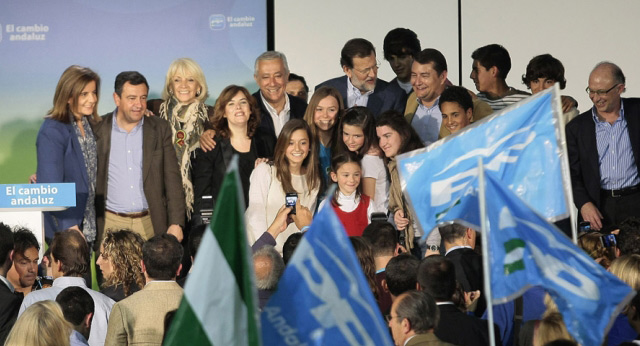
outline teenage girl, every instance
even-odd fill
[[[337,183],[338,187],[330,201],[332,207],[344,226],[348,236],[361,236],[365,227],[370,223],[370,216],[375,210],[369,197],[361,193],[361,168],[359,160],[355,153],[351,152],[343,152],[334,156],[331,162],[331,170],[330,175],[333,182]],[[321,203],[320,209],[324,204],[326,200]]]
[[[365,107],[356,106],[348,109],[345,113],[340,122],[337,130],[342,139],[337,147],[337,152],[341,152],[348,151],[356,153],[361,160],[362,174],[362,188],[363,194],[371,198],[376,212],[382,212],[386,213],[388,209],[388,202],[389,180],[382,153],[378,146],[378,142],[373,114]]]

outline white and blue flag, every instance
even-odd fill
[[[387,326],[383,319],[348,238],[340,221],[330,207],[324,207],[315,217],[309,230],[303,237],[279,282],[277,290],[270,299],[261,314],[262,342],[266,345],[392,345]]]
[[[488,225],[492,303],[499,304],[515,299],[532,286],[541,286],[551,295],[563,317],[569,333],[582,345],[600,345],[614,318],[636,293],[629,286],[607,271],[575,245],[559,230],[530,208],[498,179],[494,172],[486,172],[485,179],[486,210]],[[466,193],[461,201],[440,218],[444,221],[456,221],[480,230],[480,218],[478,194],[478,179],[472,179],[463,189]]]
[[[399,157],[398,164],[403,190],[415,212],[422,230],[427,234],[442,221],[440,217],[450,208],[459,202],[464,193],[464,185],[478,175],[478,157],[482,157],[485,164],[485,169],[492,172],[531,207],[550,221],[555,221],[568,217],[570,208],[570,185],[562,125],[560,102],[557,87],[548,89],[509,107],[465,128],[460,132],[449,136],[424,149],[417,150]]]

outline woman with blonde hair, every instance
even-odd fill
[[[97,262],[102,272],[104,279],[101,292],[111,298],[116,302],[121,300],[144,287],[145,281],[141,266],[143,239],[139,234],[128,230],[123,230],[115,231],[107,230],[100,248],[100,253]]]
[[[611,264],[608,270],[621,280],[629,285],[634,291],[640,289],[640,255],[636,254],[631,254],[616,258]],[[607,341],[608,345],[617,345],[623,342],[635,339],[638,335],[631,325],[627,315],[628,309],[627,305],[616,318],[607,336]]]
[[[57,84],[53,100],[53,105],[39,130],[36,141],[37,153],[37,170],[36,174],[38,183],[75,183],[76,205],[65,210],[44,213],[46,237],[52,237],[55,232],[67,229],[75,229],[82,232],[88,242],[95,241],[97,232],[95,207],[94,205],[97,170],[97,147],[90,123],[100,121],[97,111],[101,77],[89,68],[73,65],[64,70]]]
[[[193,60],[189,58],[181,58],[172,62],[166,75],[165,83],[162,93],[163,102],[159,108],[158,115],[169,122],[172,129],[174,146],[179,164],[185,193],[187,216],[190,220],[193,209],[194,195],[190,169],[191,169],[190,154],[199,147],[199,140],[209,121],[209,107],[204,103],[208,96],[208,89],[205,76],[200,66]],[[152,109],[153,104],[147,106]]]
[[[66,346],[70,344],[70,335],[73,327],[64,317],[61,309],[55,301],[46,300],[34,303],[27,308],[17,320],[10,332],[4,345],[7,346]]]

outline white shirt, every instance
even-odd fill
[[[418,98],[418,108],[417,108],[411,124],[420,137],[425,146],[426,146],[438,140],[440,130],[442,122],[442,115],[439,106],[439,96],[438,98],[431,107],[424,106]]]
[[[355,192],[350,195],[345,195],[339,191],[337,200],[340,205],[339,209],[347,213],[353,212],[358,206],[360,204],[361,198],[359,197],[356,198],[356,194]],[[369,205],[367,209],[367,213],[368,223],[371,223],[371,214],[376,211],[373,201],[370,200]],[[325,205],[328,199],[325,199],[320,203],[319,210]]]
[[[381,157],[373,155],[365,154],[361,160],[362,172],[362,178],[371,178],[375,179],[375,194],[372,199],[371,204],[374,204],[376,212],[382,212],[386,214],[388,212],[389,192],[389,182],[385,165],[383,160]]]
[[[19,316],[31,305],[39,301],[50,300],[55,301],[56,297],[63,289],[74,286],[81,287],[90,294],[94,302],[95,310],[91,326],[91,331],[89,339],[89,344],[93,346],[100,345],[104,345],[105,341],[109,316],[112,308],[115,303],[112,299],[103,294],[93,290],[87,287],[84,279],[80,277],[60,277],[54,280],[52,287],[47,288],[35,291],[26,296],[23,301],[19,311]]]
[[[373,92],[373,90],[362,94],[360,90],[351,83],[350,78],[347,78],[347,108],[355,106],[361,106],[366,107],[368,103],[368,98]]]
[[[472,249],[471,248],[471,246],[464,245],[466,246],[455,246],[446,251],[445,256],[452,251],[459,249],[466,248]]]
[[[271,105],[264,97],[260,91],[261,99],[273,121],[274,128],[276,137],[278,137],[285,123],[289,121],[290,117],[290,106],[289,97],[285,92],[285,103],[284,107],[282,111],[278,113],[275,108],[271,106]]]

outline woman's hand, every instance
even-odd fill
[[[34,174],[32,174],[29,178],[29,182],[30,184],[34,184],[37,183],[37,176],[35,172]]]
[[[404,211],[401,208],[394,213],[394,221],[396,225],[397,230],[404,230],[407,226],[409,223],[409,219],[405,217]]]
[[[378,147],[371,145],[367,153],[366,154],[374,156],[377,156],[382,157],[383,155],[382,151]]]
[[[258,166],[259,164],[264,162],[265,163],[269,161],[269,159],[267,158],[257,158],[254,165],[254,168]]]
[[[203,132],[199,139],[200,146],[203,151],[206,152],[210,151],[214,149],[216,145],[216,143],[213,139],[216,133],[216,131],[211,129],[208,129]]]

